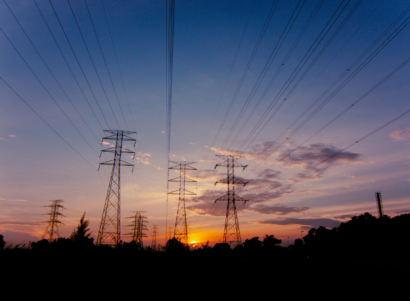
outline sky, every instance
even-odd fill
[[[381,190],[385,215],[393,216],[410,212],[410,139],[409,98],[410,1],[365,0],[309,1],[260,0],[190,1],[176,0],[175,11],[172,106],[171,111],[171,160],[196,162],[188,176],[198,182],[187,184],[187,189],[197,194],[186,201],[190,242],[215,244],[222,241],[226,203],[213,201],[226,193],[226,184],[213,184],[226,176],[226,169],[213,167],[221,161],[216,155],[244,156],[238,162],[248,167],[244,170],[237,168],[234,175],[249,183],[244,187],[236,186],[236,193],[249,202],[236,204],[242,240],[274,234],[286,246],[315,226],[336,227],[353,216],[368,212],[377,216],[375,193]],[[136,131],[135,157],[124,155],[122,159],[136,166],[121,168],[121,201],[122,233],[129,233],[127,226],[134,211],[144,211],[149,222],[145,245],[150,244],[153,225],[158,225],[158,242],[163,244],[166,226],[174,225],[178,202],[175,196],[170,196],[166,210],[167,176],[166,132],[166,1],[122,1],[90,0],[84,1],[0,0],[0,167],[0,232],[9,243],[35,241],[42,238],[47,222],[50,200],[62,199],[64,207],[60,236],[69,237],[83,213],[89,218],[93,238],[97,235],[111,170],[109,166],[98,167],[99,163],[112,159],[109,154],[99,155],[107,145],[100,143],[108,128]],[[179,175],[172,169],[169,177]],[[179,189],[172,182],[169,189]]]

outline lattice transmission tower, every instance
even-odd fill
[[[112,166],[112,170],[109,182],[106,196],[96,244],[100,245],[103,244],[117,244],[121,242],[121,235],[120,192],[120,166],[135,166],[120,159],[123,153],[135,154],[135,152],[123,147],[123,142],[134,142],[134,146],[135,148],[136,139],[128,136],[137,132],[118,130],[103,130],[112,135],[102,138],[102,144],[104,140],[115,141],[115,146],[102,150],[100,156],[103,152],[108,153],[114,153],[114,159],[101,163],[99,167],[102,165],[107,165]]]
[[[46,214],[50,216],[46,229],[41,239],[45,239],[48,235],[48,240],[49,242],[53,241],[54,236],[55,237],[59,238],[59,225],[64,225],[59,219],[60,217],[64,217],[64,215],[59,211],[65,209],[61,204],[64,200],[51,200],[52,204],[44,207],[46,207],[50,208],[50,212]]]
[[[167,241],[173,238],[174,231],[174,227],[172,226],[168,226],[166,230],[166,237],[165,242],[169,242]]]
[[[132,231],[131,233],[127,233],[126,235],[131,235],[132,237],[132,241],[134,241],[142,250],[143,246],[143,237],[147,237],[145,232],[143,232],[148,230],[146,224],[148,223],[147,218],[147,217],[141,214],[147,211],[134,211],[135,215],[131,217],[127,217],[133,220],[132,224],[126,226],[126,227],[130,227]]]
[[[245,182],[239,179],[236,179],[234,173],[236,167],[241,167],[244,171],[247,165],[243,165],[237,162],[241,158],[244,156],[224,155],[216,155],[224,161],[215,165],[215,169],[218,167],[227,167],[227,178],[216,182],[215,185],[218,183],[227,183],[227,194],[215,200],[214,203],[221,201],[226,201],[227,203],[225,223],[224,229],[223,242],[226,243],[232,244],[236,246],[241,244],[241,238],[236,206],[236,201],[243,201],[245,204],[248,200],[242,198],[235,194],[235,185],[240,184],[245,186],[248,182]]]
[[[155,251],[157,251],[157,241],[156,243],[157,235],[157,227],[158,227],[157,225],[153,225],[152,239],[151,244],[151,248]]]
[[[176,164],[168,169],[174,169],[179,171],[179,176],[175,178],[168,180],[170,182],[179,182],[179,189],[170,192],[167,194],[175,195],[179,195],[178,203],[178,207],[176,217],[174,232],[174,237],[184,244],[188,244],[188,231],[186,214],[185,197],[187,195],[197,195],[192,192],[185,189],[186,182],[196,183],[196,181],[191,179],[186,176],[186,172],[192,170],[196,170],[196,168],[189,166],[197,162],[179,161],[169,161],[174,164]]]

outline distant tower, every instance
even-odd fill
[[[237,163],[237,159],[243,158],[243,156],[236,156],[230,155],[226,156],[222,155],[216,155],[224,160],[223,162],[215,165],[215,170],[217,166],[227,167],[227,178],[223,180],[215,182],[215,186],[218,182],[227,184],[227,194],[215,200],[214,204],[218,201],[227,201],[226,217],[225,222],[223,239],[223,243],[232,243],[236,246],[241,244],[241,238],[238,219],[237,215],[236,202],[239,201],[248,202],[244,199],[235,194],[234,188],[236,184],[243,184],[244,186],[248,183],[235,178],[234,171],[235,167],[242,167],[244,171],[244,169],[248,166]]]
[[[106,244],[118,244],[121,240],[121,231],[120,198],[120,166],[129,166],[133,167],[133,165],[121,160],[121,157],[123,153],[135,154],[136,153],[123,147],[123,141],[128,141],[133,142],[135,147],[136,139],[127,136],[137,132],[118,130],[105,130],[103,131],[111,134],[111,135],[103,138],[103,140],[111,140],[115,141],[115,147],[111,147],[103,150],[101,152],[105,152],[114,153],[114,159],[106,162],[100,163],[100,165],[108,165],[112,166],[112,170],[107,192],[100,225],[96,243],[97,245]]]
[[[127,217],[133,220],[132,224],[125,226],[131,228],[132,232],[127,234],[128,235],[132,235],[132,241],[134,241],[142,250],[143,246],[143,237],[147,237],[145,232],[143,231],[147,231],[147,227],[146,224],[148,223],[147,218],[147,217],[141,215],[146,211],[135,211],[135,215],[131,217]]]
[[[48,236],[48,240],[49,242],[53,241],[54,236],[55,237],[59,238],[59,225],[61,224],[65,225],[60,221],[59,222],[59,217],[65,216],[59,211],[66,208],[64,208],[60,203],[64,202],[62,200],[51,200],[52,204],[47,206],[44,206],[50,208],[50,213],[47,213],[50,217],[45,231],[41,239],[45,239],[46,236]]]
[[[376,200],[379,214],[379,218],[382,218],[384,214],[383,210],[382,199],[381,192],[377,192],[375,193],[376,197]]]
[[[196,163],[197,162],[177,161],[169,161],[176,165],[168,168],[173,169],[179,170],[179,176],[173,179],[167,180],[170,182],[180,182],[179,189],[170,192],[167,194],[172,194],[179,195],[178,207],[174,231],[174,237],[184,244],[188,244],[188,231],[186,215],[185,198],[186,195],[197,195],[192,192],[185,189],[185,183],[190,182],[194,183],[195,181],[191,179],[186,176],[186,170],[195,170],[197,169],[189,165]]]
[[[169,226],[167,227],[166,236],[166,242],[169,242],[167,241],[173,238],[174,228],[173,226]]]
[[[157,235],[157,225],[153,225],[152,240],[151,244],[151,248],[155,251],[157,251],[157,245],[156,241]]]

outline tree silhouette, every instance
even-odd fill
[[[173,238],[167,241],[165,248],[167,252],[179,252],[186,251],[186,248],[184,244],[174,237]]]
[[[70,236],[70,239],[77,245],[81,246],[92,245],[93,243],[93,238],[90,238],[91,233],[90,232],[89,224],[89,220],[85,218],[85,211],[81,218],[76,230],[74,230]]]
[[[275,248],[278,244],[282,243],[282,240],[275,238],[274,235],[265,235],[265,237],[263,241],[263,247],[267,249],[271,249]]]
[[[4,240],[3,235],[0,235],[0,252],[4,250],[5,245],[5,241]]]

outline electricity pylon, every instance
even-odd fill
[[[120,205],[120,166],[135,166],[120,159],[123,153],[135,154],[136,153],[123,147],[123,142],[126,141],[134,142],[134,146],[135,148],[136,139],[128,136],[137,132],[118,130],[103,130],[111,135],[103,138],[102,140],[111,140],[115,141],[115,146],[102,150],[101,153],[103,152],[114,153],[114,159],[99,164],[99,168],[102,165],[108,165],[112,166],[112,170],[109,182],[105,201],[100,225],[96,243],[100,245],[104,243],[109,244],[117,244],[121,242]]]
[[[144,231],[147,231],[146,223],[148,223],[147,218],[141,214],[147,211],[135,211],[135,215],[131,217],[127,217],[133,220],[132,224],[126,226],[126,227],[130,227],[132,231],[131,233],[127,233],[126,235],[132,235],[132,241],[134,241],[142,250],[143,246],[143,237],[147,237]]]
[[[186,170],[195,170],[197,169],[189,165],[196,163],[197,162],[177,161],[169,161],[176,165],[168,168],[173,169],[179,170],[179,176],[173,179],[167,180],[170,182],[180,182],[179,189],[172,191],[167,194],[179,195],[178,207],[175,224],[174,233],[174,237],[184,244],[188,244],[188,231],[186,214],[185,197],[187,195],[197,195],[192,192],[185,189],[186,182],[197,182],[191,179],[186,176]]]
[[[152,239],[151,244],[151,248],[155,251],[157,251],[157,246],[156,242],[157,234],[157,225],[153,225]]]
[[[243,201],[245,204],[248,200],[242,198],[235,194],[235,184],[243,184],[244,186],[248,183],[241,180],[235,178],[234,171],[235,167],[242,167],[244,171],[244,169],[248,166],[237,163],[237,159],[243,158],[243,156],[226,155],[216,155],[224,161],[215,165],[215,170],[218,166],[227,167],[227,177],[226,179],[215,182],[215,186],[218,183],[227,183],[227,194],[215,200],[214,203],[218,201],[227,201],[226,217],[224,229],[223,242],[231,244],[232,242],[235,246],[241,244],[241,238],[238,219],[237,215],[236,202],[239,201]]]
[[[167,241],[173,238],[174,227],[173,226],[169,226],[168,228],[167,226],[166,235],[166,242],[169,242]]]
[[[61,212],[60,214],[60,209],[66,209],[60,204],[64,201],[62,200],[51,200],[52,204],[44,207],[48,207],[51,208],[50,213],[45,214],[50,216],[46,229],[42,237],[43,240],[48,234],[48,240],[49,242],[53,241],[53,237],[55,236],[59,239],[59,225],[61,224],[65,225],[60,221],[59,222],[59,217],[63,217],[64,216]]]

